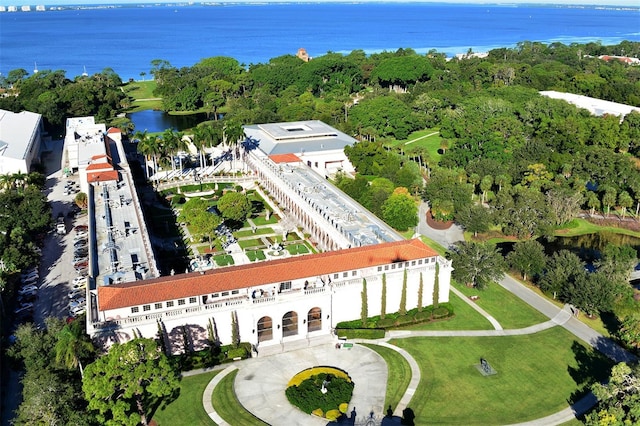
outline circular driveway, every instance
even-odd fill
[[[285,391],[288,381],[297,373],[308,368],[318,366],[331,366],[339,368],[348,373],[355,384],[347,415],[352,417],[354,409],[358,418],[362,418],[373,412],[377,415],[384,412],[384,403],[388,373],[385,361],[374,351],[356,344],[351,348],[336,349],[332,343],[250,360],[240,368],[235,380],[235,390],[238,400],[246,409],[265,422],[274,425],[326,425],[329,420],[316,418],[304,413],[289,403],[285,395]]]

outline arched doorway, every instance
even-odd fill
[[[297,313],[293,311],[289,311],[284,315],[282,319],[283,337],[285,337],[298,334],[298,317]]]
[[[273,339],[273,332],[272,327],[273,325],[271,317],[266,316],[259,319],[257,323],[258,337],[258,342],[267,341]]]
[[[307,332],[317,331],[322,329],[322,312],[319,307],[315,307],[310,309],[307,316]]]

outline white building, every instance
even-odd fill
[[[591,114],[596,116],[611,115],[619,116],[621,120],[628,114],[633,111],[640,112],[640,107],[637,107],[585,96],[576,94],[553,91],[541,91],[540,94],[553,99],[560,99],[570,103],[580,108],[588,110]]]
[[[325,174],[338,161],[344,167],[351,167],[341,148],[351,141],[321,122],[303,122],[245,127],[248,139],[241,147],[243,161],[276,203],[281,216],[304,230],[320,253],[291,257],[149,279],[153,276],[152,253],[143,258],[137,256],[135,240],[142,237],[139,247],[147,247],[146,228],[141,224],[137,233],[128,232],[127,222],[136,215],[131,209],[138,206],[134,198],[130,203],[119,192],[132,186],[127,167],[119,166],[120,180],[114,184],[92,183],[89,191],[90,231],[92,278],[88,291],[87,331],[96,339],[105,343],[131,340],[136,334],[153,339],[161,329],[173,353],[183,350],[185,333],[195,349],[204,348],[214,328],[222,344],[232,343],[232,324],[236,321],[241,340],[252,343],[261,353],[286,350],[328,340],[337,322],[358,319],[365,299],[369,316],[380,315],[382,307],[383,282],[386,283],[386,313],[398,312],[402,300],[406,300],[406,309],[432,305],[437,265],[439,265],[438,300],[446,303],[449,299],[451,264],[419,240],[405,240],[392,229],[328,182]],[[270,128],[270,134],[292,131],[298,135],[293,138],[267,138],[260,132]],[[138,266],[146,266],[151,275],[140,274]],[[301,134],[307,134],[308,150]]]
[[[416,308],[422,282],[423,306],[431,305],[437,264],[439,264],[439,302],[448,302],[451,264],[417,239],[395,242],[223,268],[205,272],[196,272],[97,288],[99,319],[93,323],[93,335],[99,339],[125,341],[134,337],[134,331],[145,337],[155,337],[160,327],[176,353],[182,349],[183,333],[187,332],[196,349],[206,346],[209,324],[215,327],[223,344],[230,343],[232,338],[232,317],[236,317],[241,340],[251,342],[260,351],[264,348],[283,350],[312,344],[312,340],[327,338],[338,322],[358,319],[365,299],[369,316],[381,314],[383,281],[386,281],[386,299],[387,313],[398,312],[405,288],[406,309]]]
[[[352,174],[355,170],[344,153],[344,147],[353,145],[357,140],[320,121],[314,120],[312,121],[305,121],[281,123],[274,123],[244,126],[245,134],[250,141],[257,143],[259,149],[267,155],[294,154],[309,167],[321,175],[326,177],[334,174],[339,171]]]
[[[39,153],[44,131],[42,116],[39,114],[26,111],[15,113],[4,110],[0,110],[0,174],[30,173],[32,164],[39,161]]]

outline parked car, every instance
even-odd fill
[[[39,277],[32,277],[32,278],[25,280],[21,280],[21,283],[23,286],[28,285],[37,285],[37,283],[39,279]]]
[[[38,289],[38,287],[34,285],[28,285],[19,289],[17,292],[19,295],[22,294],[32,291],[37,291]]]
[[[88,225],[78,225],[73,229],[77,232],[88,232]]]
[[[82,261],[74,264],[74,269],[77,271],[82,270],[88,268],[88,261]]]
[[[21,281],[26,281],[34,278],[35,277],[36,279],[39,278],[39,274],[37,270],[35,271],[33,271],[26,274],[21,274]]]
[[[86,307],[85,305],[81,305],[81,306],[70,307],[69,310],[69,314],[74,317],[76,317],[80,315],[85,311]]]
[[[19,314],[23,312],[28,312],[33,310],[34,304],[30,302],[22,304],[19,308],[18,308],[14,310],[15,315],[16,314]]]
[[[87,257],[88,255],[88,250],[84,249],[80,249],[82,250],[75,250],[74,253],[74,257]]]
[[[34,291],[30,292],[29,292],[19,295],[18,296],[18,301],[22,303],[27,302],[32,302],[35,300],[37,293]]]
[[[84,239],[81,239],[74,241],[74,247],[78,248],[82,247],[86,247],[88,244],[88,240],[83,238]]]
[[[78,306],[86,306],[86,302],[84,298],[78,298],[69,302],[69,307],[70,309]]]
[[[69,299],[74,299],[85,296],[86,294],[86,290],[84,289],[74,289],[70,291],[69,291],[68,295]]]
[[[75,288],[81,288],[86,286],[88,279],[87,277],[80,276],[76,276],[71,282],[72,286]]]

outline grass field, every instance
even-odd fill
[[[365,344],[363,345],[378,353],[385,361],[387,365],[388,373],[387,386],[385,398],[385,407],[391,406],[393,410],[398,404],[407,389],[411,379],[411,370],[408,363],[401,354],[391,349],[382,346]]]
[[[186,425],[195,426],[216,425],[211,420],[205,411],[201,402],[204,391],[207,385],[210,381],[218,372],[211,372],[193,376],[183,377],[180,384],[180,393],[178,398],[166,407],[158,409],[153,417],[159,426],[165,426]]]
[[[125,93],[134,99],[132,107],[128,112],[133,112],[150,109],[160,109],[162,102],[153,92],[157,85],[155,80],[148,80],[146,81],[136,81],[126,84],[123,89]]]
[[[638,232],[626,229],[609,226],[600,226],[587,221],[586,219],[574,219],[570,222],[568,227],[556,231],[554,235],[561,236],[575,236],[606,231],[614,233],[629,235],[640,238],[640,232]]]
[[[559,326],[536,334],[521,336],[450,338],[406,338],[390,342],[408,351],[416,360],[421,369],[421,382],[409,406],[416,415],[417,424],[440,424],[457,425],[480,424],[485,425],[514,423],[543,417],[564,409],[576,390],[607,377],[611,364],[604,357],[579,343],[567,331]],[[483,376],[476,368],[481,356],[498,372],[493,376]]]
[[[450,293],[449,303],[453,306],[455,317],[433,322],[414,325],[405,328],[408,330],[485,330],[493,328],[489,321],[454,294]]]
[[[390,143],[395,146],[403,148],[406,153],[410,152],[417,147],[423,148],[428,152],[429,156],[434,162],[438,162],[441,156],[439,151],[440,149],[441,139],[438,128],[433,128],[431,129],[425,129],[411,133],[406,140],[397,140]]]
[[[483,290],[476,290],[457,283],[453,283],[456,289],[460,290],[463,294],[470,296],[475,295],[479,297],[474,303],[489,312],[501,325],[504,329],[522,328],[547,321],[547,317],[521,300],[498,284],[494,283],[488,286]]]
[[[238,369],[223,378],[215,388],[213,392],[212,399],[213,406],[217,413],[228,423],[232,425],[257,426],[268,425],[248,412],[239,402],[235,394],[233,385]]]

